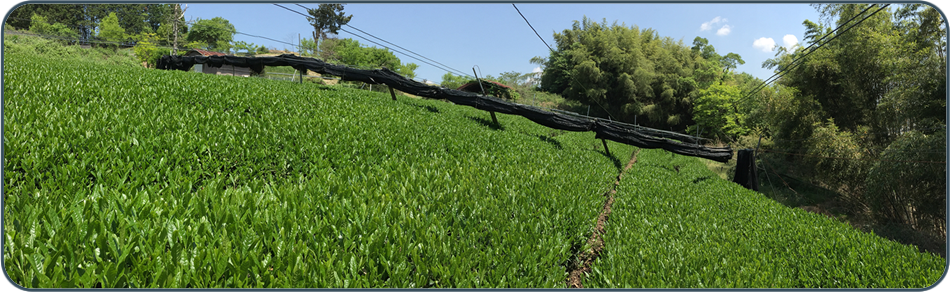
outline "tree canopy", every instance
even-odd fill
[[[682,130],[693,123],[692,112],[695,91],[711,84],[722,75],[720,57],[705,39],[697,38],[692,48],[667,37],[662,37],[652,29],[641,29],[635,26],[629,27],[615,23],[608,25],[605,19],[599,24],[585,17],[582,21],[575,21],[572,28],[554,35],[557,47],[545,61],[541,85],[542,90],[561,94],[568,99],[577,100],[603,110],[612,118],[664,129]],[[743,63],[738,55],[731,54],[728,64]]]
[[[342,25],[346,25],[351,19],[352,15],[346,16],[343,11],[343,4],[319,4],[318,8],[314,9],[308,9],[308,13],[311,17],[307,17],[314,29],[313,36],[314,40],[319,40],[326,39],[329,34],[336,34]]]
[[[100,25],[99,32],[98,36],[103,39],[113,42],[117,42],[126,40],[127,36],[125,30],[119,23],[116,14],[113,12],[106,17],[104,17]]]
[[[945,166],[933,169],[922,163],[910,163],[906,161],[943,161],[945,153],[946,97],[946,32],[938,12],[927,5],[911,4],[885,8],[876,13],[884,5],[871,7],[867,4],[816,4],[822,18],[821,22],[803,21],[806,31],[803,44],[813,44],[826,35],[834,39],[815,49],[788,51],[780,49],[776,57],[765,62],[762,66],[785,73],[776,84],[757,93],[757,106],[749,113],[763,117],[759,123],[775,141],[775,147],[803,152],[809,156],[787,157],[790,162],[800,166],[797,174],[841,192],[850,200],[868,207],[879,223],[897,223],[924,230],[945,230],[945,209],[933,206],[945,206]],[[832,30],[866,9],[868,18],[845,32]]]
[[[187,41],[191,42],[210,50],[221,51],[228,51],[231,47],[231,42],[236,31],[233,25],[226,19],[220,17],[216,17],[211,19],[199,19],[193,24],[188,33],[187,37]]]
[[[386,49],[373,47],[365,47],[356,40],[348,38],[342,39],[329,39],[321,43],[321,52],[328,52],[323,56],[325,61],[342,64],[355,67],[371,69],[385,67],[409,78],[415,77],[415,70],[419,65],[412,63],[401,63],[401,60],[390,51]]]

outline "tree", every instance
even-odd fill
[[[869,209],[878,223],[897,222],[915,229],[945,232],[945,210],[932,207],[945,205],[945,166],[933,168],[917,161],[944,161],[942,155],[932,156],[921,152],[945,153],[945,136],[946,119],[946,32],[939,12],[924,5],[903,5],[892,12],[891,8],[880,10],[867,4],[822,4],[817,6],[823,22],[803,21],[806,31],[802,45],[813,44],[826,37],[835,37],[817,49],[788,51],[781,48],[775,57],[762,65],[784,73],[773,89],[760,91],[754,99],[763,99],[750,113],[761,119],[776,140],[775,147],[808,153],[808,157],[785,157],[804,171],[799,176],[841,193],[855,204]],[[849,31],[833,33],[832,27],[841,25],[867,9],[867,13]]]
[[[351,19],[353,15],[347,16],[343,14],[343,4],[319,4],[318,8],[314,9],[308,9],[308,13],[311,17],[307,17],[314,29],[313,38],[315,40],[325,40],[328,34],[336,34],[342,25],[346,25]]]
[[[257,53],[260,54],[265,54],[269,53],[269,50],[263,45],[262,45],[257,48]]]
[[[692,94],[698,85],[692,72],[698,67],[696,57],[687,46],[668,37],[662,39],[653,29],[642,29],[616,24],[608,25],[605,19],[601,24],[585,18],[581,21],[575,21],[573,27],[553,36],[558,46],[547,59],[540,85],[544,91],[559,93],[566,99],[576,100],[602,110],[612,118],[632,122],[636,119],[638,123],[657,128],[681,130],[691,123]]]
[[[694,104],[693,115],[696,125],[702,128],[704,133],[710,133],[702,136],[733,139],[748,133],[750,129],[745,126],[745,113],[738,110],[737,104],[741,98],[739,88],[735,86],[729,85],[713,84],[708,88],[698,90],[698,97]]]
[[[206,49],[216,51],[228,51],[231,47],[230,43],[237,29],[225,19],[220,17],[216,17],[211,19],[198,19],[189,30],[187,37],[187,41],[192,45],[197,45]]]
[[[183,17],[184,12],[181,8],[179,4],[166,4],[164,9],[166,10],[165,17],[159,25],[156,31],[160,44],[177,47],[184,41],[184,37],[188,30],[188,27]]]
[[[412,63],[407,63],[401,65],[396,72],[410,79],[414,78],[416,76],[414,70],[418,68],[418,64]]]
[[[107,41],[114,42],[118,42],[125,41],[128,37],[126,33],[124,28],[122,28],[118,22],[118,18],[114,12],[102,19],[99,29],[99,37]]]
[[[6,22],[18,29],[27,29],[31,26],[32,16],[35,14],[44,18],[47,23],[55,24],[59,23],[82,34],[82,30],[87,28],[82,26],[89,24],[84,22],[85,18],[84,9],[85,4],[25,4],[11,11]]]
[[[161,56],[171,54],[170,50],[166,48],[160,48],[156,46],[157,41],[157,37],[155,33],[150,33],[146,32],[136,36],[136,44],[133,49],[133,51],[139,61],[146,64],[146,67],[150,68],[154,68],[158,60]]]
[[[258,48],[255,44],[242,41],[238,41],[234,43],[235,54],[239,51],[245,51],[245,54],[252,56],[256,54],[258,49]]]
[[[729,53],[720,59],[720,63],[722,67],[726,70],[731,70],[735,69],[739,65],[745,64],[745,61],[742,60],[740,55],[733,53]]]
[[[442,77],[440,84],[443,87],[452,89],[456,89],[464,84],[474,80],[467,77],[457,75],[450,73],[445,73]]]
[[[308,56],[316,56],[319,51],[318,44],[317,40],[305,38],[300,40],[300,50],[301,55]]]
[[[61,23],[49,24],[45,17],[33,14],[30,22],[29,30],[34,33],[44,35],[48,35],[65,38],[75,38],[78,34]]]

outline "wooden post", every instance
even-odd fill
[[[612,155],[610,153],[605,139],[601,139],[604,147],[605,152],[608,156]]]
[[[397,101],[396,96],[392,87],[390,85],[389,90],[390,94],[391,92],[392,99],[393,101]]]
[[[302,84],[303,78],[303,73],[306,69],[302,70],[299,70],[300,74],[300,78],[299,83]]]

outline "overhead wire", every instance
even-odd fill
[[[529,26],[548,48],[553,51],[553,50],[533,27],[523,14],[520,11],[514,3],[512,3],[512,5],[525,21]]]
[[[883,159],[861,158],[836,157],[817,155],[798,153],[792,153],[781,151],[777,151],[765,149],[760,149],[759,152],[772,153],[782,154],[789,155],[805,157],[821,158],[830,159],[852,160],[867,161],[872,161],[895,162],[910,162],[917,163],[940,164],[946,164],[946,161],[932,161],[910,160],[899,160]]]
[[[532,30],[541,40],[549,49],[553,54],[557,52],[551,48],[546,42],[533,27],[523,14],[520,11],[514,3],[511,3],[516,10],[522,17]],[[589,99],[592,101],[604,110],[605,113],[613,120],[615,119],[606,108],[602,105],[595,99]],[[570,76],[573,82],[579,84],[586,91],[590,90],[582,83],[577,81],[574,76]]]
[[[394,52],[399,53],[408,57],[412,58],[421,62],[429,65],[446,71],[452,73],[450,70],[446,69],[423,60],[416,57],[400,51],[396,50],[384,45],[378,43],[374,41],[355,33],[346,30],[341,28],[340,31],[346,32],[365,40],[369,42],[387,49]],[[285,9],[292,12],[296,13],[309,18],[310,16],[297,11],[275,3],[272,4]]]
[[[834,32],[848,24],[848,23],[868,10],[876,4],[872,4],[864,10],[833,30],[831,33],[827,34],[807,48],[802,50],[803,54],[791,62],[787,68],[776,73],[765,81],[764,80],[762,85],[758,86],[752,90],[744,97],[740,99],[740,102],[745,100],[752,96],[757,92],[791,71],[793,69],[798,67],[806,56],[819,49],[823,46],[849,30],[890,5],[890,4],[883,5],[872,13],[866,16],[839,33],[834,35]],[[832,37],[825,42],[820,43],[824,38],[830,36]],[[815,45],[818,45],[814,49],[804,52]]]
[[[362,33],[386,43],[406,51],[433,62],[439,64],[445,68],[438,68],[441,69],[446,70],[446,68],[459,73],[462,75],[472,77],[471,75],[464,72],[448,66],[439,62],[426,57],[423,55],[414,52],[410,50],[378,37],[348,24],[345,25]],[[311,9],[299,4],[294,4],[300,7],[308,10]]]

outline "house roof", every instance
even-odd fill
[[[468,91],[473,91],[471,90],[480,91],[478,87],[478,82],[476,81],[472,81],[470,82],[465,84],[459,87],[457,90]],[[495,85],[507,89],[512,89],[512,87],[502,84],[501,83],[489,80],[481,80],[481,81],[490,83]],[[470,87],[474,86],[474,88],[469,89],[471,88]]]
[[[224,56],[227,54],[219,52],[215,52],[199,49],[192,49],[192,51],[194,51],[202,55],[203,56]]]

